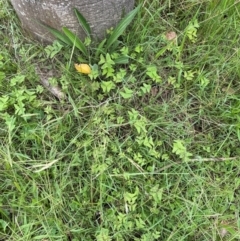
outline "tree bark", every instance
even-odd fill
[[[73,8],[77,8],[87,20],[92,30],[93,38],[101,39],[106,35],[106,30],[116,25],[123,15],[133,9],[134,5],[134,0],[10,0],[21,22],[24,29],[34,38],[43,42],[52,42],[54,39],[46,29],[39,24],[39,21],[51,27],[59,30],[63,27],[67,27],[75,33],[82,39],[84,39],[85,35],[84,31],[80,26],[76,17],[73,12]]]

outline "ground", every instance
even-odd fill
[[[239,202],[240,148],[240,99],[239,16],[240,2],[232,0],[197,1],[183,0],[166,0],[136,1],[136,6],[141,4],[131,23],[127,27],[127,19],[122,26],[126,27],[122,33],[110,30],[109,36],[114,35],[118,37],[110,46],[110,40],[102,45],[87,38],[84,43],[87,53],[79,46],[69,46],[59,41],[45,47],[27,37],[8,1],[2,0],[0,4],[0,154],[0,240],[18,241],[93,240],[101,241],[112,240],[146,241],[157,240],[240,240]],[[81,73],[76,70],[74,64],[88,64],[92,73]]]

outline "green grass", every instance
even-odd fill
[[[106,71],[106,76],[100,70],[96,78],[81,75],[74,70],[74,65],[81,57],[78,51],[56,45],[45,47],[27,38],[24,34],[20,24],[8,2],[4,0],[0,2],[0,198],[0,240],[17,241],[60,241],[92,240],[103,241],[112,240],[116,241],[187,240],[240,240],[239,200],[240,170],[240,118],[239,79],[240,75],[239,36],[240,2],[232,0],[197,1],[183,0],[166,0],[136,1],[144,4],[130,27],[120,36],[121,42],[113,51],[111,58],[124,52],[130,56],[128,65],[111,64],[107,68],[100,64],[94,46],[90,50],[91,65],[96,65]],[[53,72],[51,81],[58,83],[67,98],[60,101],[41,85],[35,66]],[[166,41],[165,34],[173,30],[178,36],[176,44]]]

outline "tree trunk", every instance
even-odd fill
[[[85,32],[81,28],[76,17],[73,12],[73,8],[77,8],[86,19],[90,25],[92,31],[93,37],[101,39],[105,36],[106,30],[116,25],[123,15],[125,13],[129,12],[134,7],[134,0],[10,0],[13,6],[22,23],[23,28],[34,38],[43,42],[52,42],[54,38],[49,33],[46,29],[38,23],[41,22],[56,29],[61,30],[62,27],[67,27],[75,33],[77,33],[82,40],[85,36]]]

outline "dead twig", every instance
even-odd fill
[[[200,158],[202,157],[187,160],[186,162],[182,161],[175,162],[165,166],[158,170],[158,172],[164,171],[165,170],[171,167],[179,164],[195,162],[214,162],[233,161],[239,159],[240,159],[240,157],[238,156],[236,157],[230,157],[226,158],[220,157],[204,158]]]
[[[42,71],[37,65],[35,69],[40,79],[41,84],[47,89],[56,97],[60,100],[62,100],[66,98],[65,94],[64,94],[59,86],[54,86],[49,83],[49,79],[55,76],[54,75],[51,69],[49,72]]]

